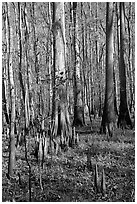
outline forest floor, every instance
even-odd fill
[[[44,167],[42,171],[42,181],[43,191],[40,187],[39,176],[39,167],[33,155],[30,155],[29,161],[31,164],[31,168],[32,172],[31,181],[32,202],[95,202],[99,201],[114,202],[135,202],[135,134],[134,130],[126,130],[124,133],[121,129],[116,129],[112,138],[108,142],[106,135],[100,135],[99,131],[101,120],[97,118],[92,124],[92,131],[90,126],[86,126],[78,129],[80,137],[79,146],[62,153],[57,156],[51,156],[49,155],[44,164]],[[10,180],[7,179],[6,175],[8,167],[8,141],[3,135],[2,154],[2,201],[8,201],[13,199],[17,202],[29,201],[29,193],[28,189],[29,180],[28,167],[25,160],[24,146],[18,148],[16,159],[16,176],[19,171],[21,178],[21,185],[16,179]],[[99,176],[104,168],[106,184],[106,192],[103,196],[101,193],[97,193],[94,188],[94,165],[98,164]],[[89,148],[91,149],[91,160],[93,167],[90,171],[87,168],[87,157],[86,153]]]

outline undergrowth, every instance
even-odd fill
[[[52,158],[49,154],[44,163],[44,167],[42,171],[42,179],[43,191],[41,190],[39,182],[39,167],[33,155],[31,155],[31,150],[32,146],[30,141],[29,161],[31,164],[32,175],[31,176],[31,182],[32,202],[39,202],[80,202],[107,201],[116,202],[131,202],[135,201],[135,139],[133,130],[127,130],[123,133],[121,129],[116,129],[112,138],[108,141],[106,135],[100,135],[99,132],[100,122],[96,121],[92,126],[92,131],[90,126],[84,127],[77,130],[79,132],[80,138],[79,146],[73,149],[69,147],[68,151],[52,156]],[[2,154],[2,201],[8,201],[13,199],[17,202],[27,202],[29,197],[28,192],[28,180],[29,174],[25,159],[24,146],[18,148],[16,155],[16,176],[19,172],[21,176],[21,185],[16,178],[11,181],[8,180],[6,176],[8,164],[8,141],[3,135]],[[94,188],[94,172],[95,164],[98,164],[99,174],[100,175],[103,168],[105,172],[106,182],[106,194],[97,193]],[[86,154],[87,150],[91,152],[91,156],[92,170],[87,170],[87,156]]]

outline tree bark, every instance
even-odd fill
[[[55,107],[54,106],[52,112],[54,115],[53,119],[52,132],[52,139],[55,138],[55,141],[58,135],[60,139],[60,145],[63,149],[68,146],[69,142],[69,138],[71,137],[71,133],[69,117],[67,102],[66,83],[65,62],[65,35],[64,10],[64,3],[61,2],[57,3],[53,2],[53,23],[52,27],[53,35],[53,52],[54,56],[53,61],[54,65],[53,72],[55,78],[57,76],[57,79],[54,79],[54,83],[55,83],[53,88],[57,88],[53,91],[55,91],[56,101],[54,98],[53,104]]]
[[[133,110],[133,83],[134,85],[133,80],[132,69],[132,65],[131,61],[133,60],[131,57],[131,52],[132,48],[131,43],[131,30],[130,26],[131,26],[130,20],[131,16],[131,2],[129,2],[129,10],[128,17],[125,19],[127,19],[127,23],[128,37],[129,48],[128,49],[128,70],[127,70],[129,81],[129,96],[131,100],[130,99],[129,106],[129,110],[131,114]]]
[[[126,84],[126,69],[124,59],[124,29],[125,31],[124,24],[124,2],[120,3],[120,56],[119,69],[120,87],[120,105],[119,112],[118,123],[118,127],[125,128],[128,126],[128,127],[132,128],[132,124],[129,113],[127,102]]]
[[[115,69],[113,65],[113,74],[114,88],[114,107],[115,113],[118,117],[117,103],[117,97],[116,88],[117,90],[116,83],[116,75],[115,77],[116,73],[115,75]]]
[[[106,6],[106,82],[105,99],[104,108],[103,112],[101,128],[101,132],[106,133],[108,133],[110,137],[111,136],[113,135],[113,124],[115,119],[114,102],[114,91],[113,72],[113,3],[107,3]]]
[[[6,65],[3,61],[2,76],[2,108],[3,116],[5,116],[6,123],[9,124],[10,122],[10,120],[8,112],[8,108],[7,103],[8,103],[7,98],[6,94],[7,96],[6,89],[7,89],[6,86],[7,83],[6,82],[7,78],[6,73]],[[7,48],[6,37],[6,19],[5,6],[3,6],[3,16],[2,23],[3,25],[4,39],[5,46],[3,48],[4,53],[6,53]]]
[[[25,90],[23,82],[22,71],[22,27],[21,22],[22,24],[21,19],[22,18],[21,15],[22,15],[21,12],[21,6],[19,2],[18,3],[18,38],[19,42],[18,46],[19,54],[19,79],[22,92],[23,100],[25,104]]]
[[[83,111],[81,107],[78,107],[78,97],[80,97],[80,90],[78,90],[77,76],[76,65],[77,56],[76,51],[76,16],[77,2],[73,2],[73,28],[74,26],[73,35],[73,43],[72,41],[73,47],[73,51],[74,59],[73,57],[74,62],[73,73],[73,85],[74,101],[74,116],[73,125],[76,126],[83,126]]]
[[[6,30],[7,30],[6,36],[7,40],[7,66],[8,70],[9,84],[10,89],[11,105],[11,110],[10,127],[10,131],[9,136],[10,134],[9,152],[9,156],[8,171],[8,175],[13,176],[14,172],[15,164],[15,137],[14,133],[15,117],[15,101],[14,84],[13,72],[12,63],[12,53],[13,43],[11,39],[13,34],[12,27],[10,27],[9,16],[10,16],[9,13],[10,12],[9,10],[8,3],[5,3],[6,15],[6,20],[7,26]]]
[[[53,34],[53,67],[51,71],[52,79],[52,113],[51,118],[53,122],[55,115],[55,104],[56,106],[55,101],[55,96],[56,92],[55,83],[55,78],[56,74],[55,76],[56,70],[56,38],[54,33]],[[55,5],[53,2],[53,17],[52,22],[53,26],[56,20],[55,17],[56,7],[55,9]],[[55,32],[56,31],[52,31],[54,32]]]
[[[3,73],[2,80],[2,107],[3,113],[5,116],[6,123],[9,124],[10,123],[10,119],[8,113],[7,105],[6,94],[6,89],[4,79],[4,75]]]

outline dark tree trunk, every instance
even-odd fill
[[[118,127],[125,128],[128,126],[131,128],[132,128],[132,124],[129,113],[127,102],[126,84],[126,73],[125,68],[126,70],[124,59],[124,27],[124,3],[120,3],[120,56],[119,69],[120,87],[120,105],[119,112],[118,123]]]
[[[113,3],[107,3],[106,6],[106,27],[106,84],[105,99],[104,108],[103,112],[101,128],[101,132],[106,133],[108,133],[110,137],[111,136],[113,135],[113,124],[115,119],[114,102],[114,91],[113,72]]]
[[[22,24],[21,19],[21,14],[22,16],[21,11],[21,7],[19,1],[18,4],[18,35],[19,43],[18,47],[19,53],[19,77],[20,85],[22,90],[23,100],[25,104],[25,90],[23,82],[22,71],[22,38],[21,31],[22,27],[21,22]]]
[[[116,90],[116,79],[114,65],[113,67],[113,73],[114,87],[114,107],[115,113],[118,117],[117,101]]]
[[[6,123],[9,124],[10,121],[8,113],[7,105],[6,94],[5,93],[6,89],[4,79],[4,74],[1,75],[3,75],[2,78],[2,107],[3,113],[5,116]],[[4,73],[4,70],[3,71]]]
[[[73,2],[73,24],[74,28],[73,39],[73,47],[74,61],[73,76],[73,84],[74,100],[74,116],[73,125],[76,126],[83,126],[83,114],[82,109],[78,107],[78,97],[80,93],[77,86],[77,82],[76,67],[76,16],[77,2]]]

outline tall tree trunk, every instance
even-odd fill
[[[103,112],[101,128],[101,132],[106,133],[108,133],[110,137],[111,136],[113,135],[113,124],[115,119],[114,102],[114,91],[113,72],[113,3],[106,3],[106,84],[105,99],[104,108]]]
[[[9,136],[10,134],[9,152],[9,156],[8,171],[8,175],[13,176],[14,172],[15,164],[15,137],[14,133],[15,117],[15,101],[14,84],[13,72],[12,63],[12,53],[13,43],[11,39],[12,39],[13,31],[11,26],[10,28],[9,13],[10,12],[8,7],[8,3],[5,3],[6,17],[6,27],[7,33],[6,31],[7,45],[7,66],[8,70],[9,84],[10,89],[11,105],[11,109],[10,126],[10,131]]]
[[[32,26],[33,42],[33,52],[34,60],[34,64],[36,75],[36,86],[35,95],[38,100],[40,99],[39,86],[39,70],[38,55],[38,37],[36,35],[36,27],[35,29],[36,25],[35,20],[36,16],[35,11],[35,7],[36,3],[34,2],[32,2],[31,7],[31,12],[32,24],[31,22]],[[36,102],[39,104],[38,106],[37,113],[35,110],[35,116],[37,117],[40,113],[40,101]]]
[[[72,4],[73,3],[69,2],[69,17],[70,21],[69,26],[69,48],[70,46],[69,52],[68,67],[68,77],[69,79],[73,79],[73,72],[71,71],[73,68],[73,60],[74,62],[73,57],[74,59],[73,55],[74,57],[73,50],[73,46],[72,42],[73,36],[72,28],[73,30],[72,22],[73,24],[72,17]],[[71,114],[72,116],[74,112],[73,109],[74,107],[72,102],[73,100],[72,94],[69,94],[69,111]],[[71,80],[68,81],[69,85],[67,86],[71,87],[72,90],[73,85],[73,81]],[[71,92],[73,93],[73,89]]]
[[[116,8],[116,20],[117,34],[117,44],[118,58],[118,64],[119,62],[120,55],[120,51],[119,38],[119,24],[118,26],[119,22],[119,18],[118,11],[118,7],[117,3],[118,5],[117,1],[115,5],[116,6],[115,10]]]
[[[6,65],[3,61],[2,76],[2,108],[3,116],[5,116],[6,123],[9,124],[10,122],[10,120],[8,112],[7,101],[8,103],[7,99],[6,86],[7,75],[6,77]],[[3,6],[3,14],[2,25],[4,33],[4,39],[5,47],[4,45],[3,50],[5,54],[7,49],[6,36],[6,19],[5,6]]]
[[[53,36],[53,69],[51,70],[52,80],[52,117],[51,115],[52,122],[55,116],[55,104],[56,106],[55,101],[55,97],[56,91],[55,82],[56,66],[56,51],[57,53],[56,48],[56,37],[54,33],[56,32],[54,30],[53,33],[54,31]],[[56,21],[55,14],[56,10],[54,2],[53,5],[53,18],[52,25],[53,23],[53,26]]]
[[[132,36],[131,37],[131,41],[132,53],[131,58],[132,56],[132,63],[131,61],[132,65],[132,71],[131,75],[132,73],[133,87],[133,110],[135,115],[135,27],[134,27]],[[133,2],[131,3],[132,7],[131,13],[132,15],[132,20],[131,23],[132,21],[135,22],[135,2]]]
[[[74,29],[73,33],[73,37],[72,41],[73,39],[72,45],[73,43],[73,53],[74,57],[73,58],[74,62],[73,75],[73,82],[74,80],[73,84],[74,100],[74,118],[73,125],[76,125],[77,123],[77,86],[76,71],[76,46],[75,48],[76,38],[75,34],[76,30],[75,26],[76,24],[76,13],[77,3],[75,3],[77,2],[73,3],[73,19],[74,25],[73,23]]]
[[[71,136],[70,124],[67,103],[66,83],[65,62],[65,37],[64,33],[65,29],[65,25],[64,20],[65,20],[64,15],[64,3],[61,2],[57,3],[53,2],[53,23],[52,27],[54,39],[53,50],[54,56],[53,61],[54,59],[54,64],[53,73],[55,78],[55,71],[57,74],[57,78],[54,82],[55,84],[55,88],[57,88],[56,97],[56,101],[54,101],[55,106],[53,110],[52,111],[54,110],[54,117],[52,129],[52,137],[56,139],[58,135],[60,139],[60,146],[63,148],[69,145],[69,139]]]
[[[81,16],[82,24],[81,26],[82,30],[81,28],[82,34],[82,56],[83,54],[82,59],[82,66],[81,66],[83,77],[84,84],[83,88],[81,92],[82,98],[82,105],[83,107],[80,108],[83,108],[83,116],[82,121],[84,126],[85,125],[84,110],[84,106],[85,102],[84,104],[85,97],[85,94],[87,94],[87,84],[85,75],[86,63],[86,55],[85,51],[86,53],[85,49],[87,37],[87,32],[85,27],[84,29],[84,26],[86,23],[87,22],[83,23],[82,15],[83,16],[82,12],[83,10],[83,4],[81,1]]]
[[[116,75],[115,64],[113,67],[113,74],[114,88],[114,107],[115,113],[118,117],[117,101],[117,86]],[[116,38],[114,35],[114,54],[116,51]]]
[[[115,69],[113,65],[113,74],[114,88],[114,107],[115,113],[118,117],[117,103],[117,99],[116,86],[116,75],[115,77],[116,73],[115,75]]]
[[[22,71],[22,54],[23,56],[22,49],[22,24],[21,20],[22,16],[21,11],[21,6],[19,2],[18,3],[18,38],[19,44],[18,42],[19,57],[19,77],[20,85],[22,90],[22,94],[24,103],[25,103],[25,90],[23,82]]]
[[[52,48],[52,37],[51,37],[52,35],[49,29],[49,37],[50,39],[48,43],[48,48],[47,52],[49,53],[47,57],[47,65],[48,69],[47,71],[49,76],[49,80],[52,81],[51,70],[52,70],[51,66],[52,68],[52,52],[53,54],[52,50],[53,46]],[[48,112],[47,116],[51,116],[51,105],[52,103],[50,94],[52,89],[52,87],[51,83],[48,83],[48,100],[47,104]],[[52,25],[51,9],[51,4],[49,1],[48,6],[48,20],[50,25]]]
[[[73,57],[74,62],[73,73],[73,84],[74,100],[74,116],[73,125],[75,126],[79,126],[77,125],[83,126],[83,112],[81,108],[82,107],[78,107],[78,98],[80,98],[80,90],[78,90],[77,76],[76,65],[77,56],[76,55],[76,16],[77,2],[73,2],[73,28],[74,26],[73,35],[73,43],[72,41],[73,47],[73,51],[74,59]]]
[[[128,71],[129,83],[129,95],[130,99],[129,108],[130,113],[132,113],[133,109],[133,83],[134,85],[133,80],[132,69],[132,65],[131,61],[134,59],[131,59],[131,49],[132,51],[131,44],[131,30],[130,26],[131,26],[130,20],[131,16],[131,2],[129,2],[129,10],[128,17],[125,19],[127,19],[127,23],[128,37],[129,46],[128,53],[128,69],[127,73]]]
[[[119,69],[120,87],[120,105],[119,112],[118,123],[118,127],[125,128],[128,126],[131,128],[132,128],[132,124],[129,113],[127,102],[126,84],[126,73],[125,68],[126,70],[124,59],[124,35],[125,31],[124,24],[125,26],[124,19],[124,2],[120,3],[120,58]]]
[[[117,45],[118,60],[118,64],[117,62],[119,68],[120,58],[120,36],[119,21],[119,15],[118,4],[116,1],[115,5],[116,15],[116,40],[117,38],[116,44],[114,41],[115,45]],[[119,109],[120,99],[118,96],[118,109],[117,107],[118,111],[118,115],[119,113]],[[115,87],[115,84],[114,85]]]
[[[25,75],[25,80],[26,78],[25,83],[25,127],[28,128],[30,121],[30,96],[29,98],[30,92],[30,73],[31,73],[29,65],[28,58],[29,53],[28,52],[29,36],[29,32],[28,28],[29,28],[28,24],[27,15],[27,9],[25,1],[23,4],[22,13],[22,22],[24,26],[23,32],[24,44],[25,59],[24,61],[26,70]]]

